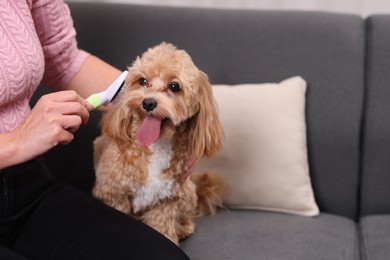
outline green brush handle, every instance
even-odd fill
[[[102,102],[102,99],[100,95],[98,94],[93,94],[86,99],[86,100],[93,108],[94,109],[95,109],[99,108],[102,104],[103,106]]]

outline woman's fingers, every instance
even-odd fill
[[[76,122],[80,125],[82,124],[86,124],[88,121],[89,117],[89,113],[87,109],[81,104],[80,103],[71,101],[72,102],[55,102],[57,103],[51,107],[54,116],[54,114],[56,114],[60,116],[63,116],[63,119],[66,119],[67,116],[74,117],[74,116],[78,116],[81,120]]]
[[[61,124],[64,130],[74,133],[78,130],[80,126],[83,122],[81,117],[80,116],[72,115],[65,115],[61,120]]]
[[[64,130],[74,134],[79,128],[81,124],[86,124],[89,118],[88,103],[82,98],[74,91],[62,91],[47,95],[42,98],[42,107],[44,107],[44,112],[46,119],[49,124],[58,124],[60,130]],[[64,132],[61,137],[56,137],[56,139],[59,139],[58,143],[66,144],[73,140],[73,135],[68,135],[70,134]]]
[[[51,136],[50,138],[51,142],[51,146],[54,147],[58,145],[59,144],[69,144],[74,138],[74,137],[73,133],[68,130],[66,130],[61,127],[57,127],[57,129],[51,131]]]
[[[56,102],[68,102],[72,101],[77,102],[85,106],[88,102],[78,95],[76,91],[72,90],[65,90],[67,91],[62,91],[56,92],[46,95],[46,97],[51,97],[49,98]]]
[[[88,113],[89,104],[83,99],[74,91],[62,91],[60,92],[53,93],[42,97],[37,103],[41,102],[45,110],[43,111],[47,114],[54,115],[77,115],[81,117],[82,123],[86,124],[89,118],[89,111]]]

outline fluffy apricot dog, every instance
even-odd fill
[[[148,50],[134,62],[125,81],[125,91],[118,104],[102,118],[102,135],[94,141],[96,179],[93,195],[107,204],[127,214],[134,216],[163,234],[177,244],[181,238],[187,237],[194,232],[194,217],[208,213],[214,213],[217,207],[221,205],[223,196],[226,192],[226,188],[220,177],[211,173],[189,174],[197,160],[204,156],[211,157],[222,148],[223,131],[221,127],[208,76],[196,67],[187,53],[170,44],[163,43]]]

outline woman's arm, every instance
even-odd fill
[[[89,55],[82,64],[80,69],[70,81],[66,88],[66,89],[71,90],[75,90],[81,97],[86,98],[93,93],[96,93],[105,90],[122,72],[111,65],[92,55]]]

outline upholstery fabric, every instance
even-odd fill
[[[390,112],[390,22],[390,16],[376,15],[367,19],[367,78],[366,107],[363,144],[362,182],[361,211],[363,215],[390,213],[390,190],[389,186],[390,180]]]
[[[270,213],[258,211],[233,211],[221,210],[217,215],[199,219],[195,234],[182,242],[180,246],[192,260],[214,259],[235,260],[239,259],[246,260],[272,259],[285,260],[320,259],[344,260],[351,259],[358,259],[358,240],[356,224],[350,219],[329,214],[321,214],[317,217],[310,218],[279,213]]]
[[[390,255],[390,215],[370,215],[362,218],[360,222],[360,226],[362,241],[362,259],[376,260],[389,259]]]

